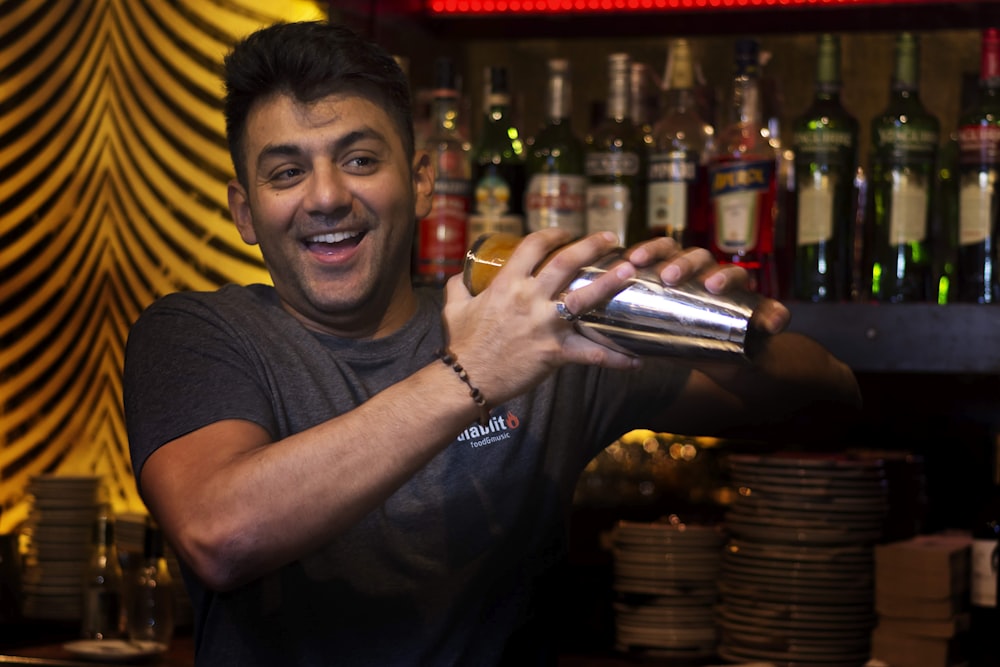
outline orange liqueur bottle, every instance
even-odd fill
[[[718,262],[739,264],[750,273],[750,288],[770,297],[779,297],[779,289],[774,254],[774,237],[776,182],[776,154],[763,131],[757,42],[751,39],[740,39],[736,46],[736,72],[733,84],[732,101],[733,118],[719,135],[717,152],[708,165],[710,197],[711,235],[710,246]]]

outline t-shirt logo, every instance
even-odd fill
[[[508,410],[505,414],[493,415],[486,425],[474,424],[461,433],[456,440],[460,442],[468,442],[472,448],[476,448],[495,444],[510,439],[515,431],[519,428],[520,420],[512,411]]]

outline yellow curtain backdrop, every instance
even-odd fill
[[[0,0],[0,506],[0,533],[13,529],[27,516],[26,488],[32,474],[47,473],[104,475],[115,511],[143,511],[132,478],[121,405],[121,370],[127,330],[143,308],[159,296],[180,289],[209,289],[226,282],[268,281],[257,249],[243,245],[229,219],[224,188],[232,171],[223,135],[221,59],[235,40],[275,20],[325,19],[325,1],[301,0]]]

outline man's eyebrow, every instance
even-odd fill
[[[265,161],[272,158],[294,157],[302,155],[303,151],[299,146],[292,144],[271,144],[264,147],[258,155],[256,160],[258,167]]]
[[[345,150],[353,144],[366,139],[373,139],[385,144],[389,143],[385,135],[377,130],[367,126],[360,129],[351,131],[337,139],[332,146],[334,152]],[[257,160],[258,165],[271,158],[295,157],[300,156],[304,153],[301,147],[295,144],[272,144],[264,147],[259,154]]]
[[[345,149],[353,144],[366,139],[372,139],[380,142],[384,144],[389,144],[388,140],[384,134],[369,126],[365,126],[361,128],[350,132],[339,138],[334,144],[334,149],[338,151]]]

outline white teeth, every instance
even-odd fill
[[[307,238],[307,241],[311,243],[337,243],[360,235],[360,232],[355,231],[353,232],[338,232],[319,235]]]

